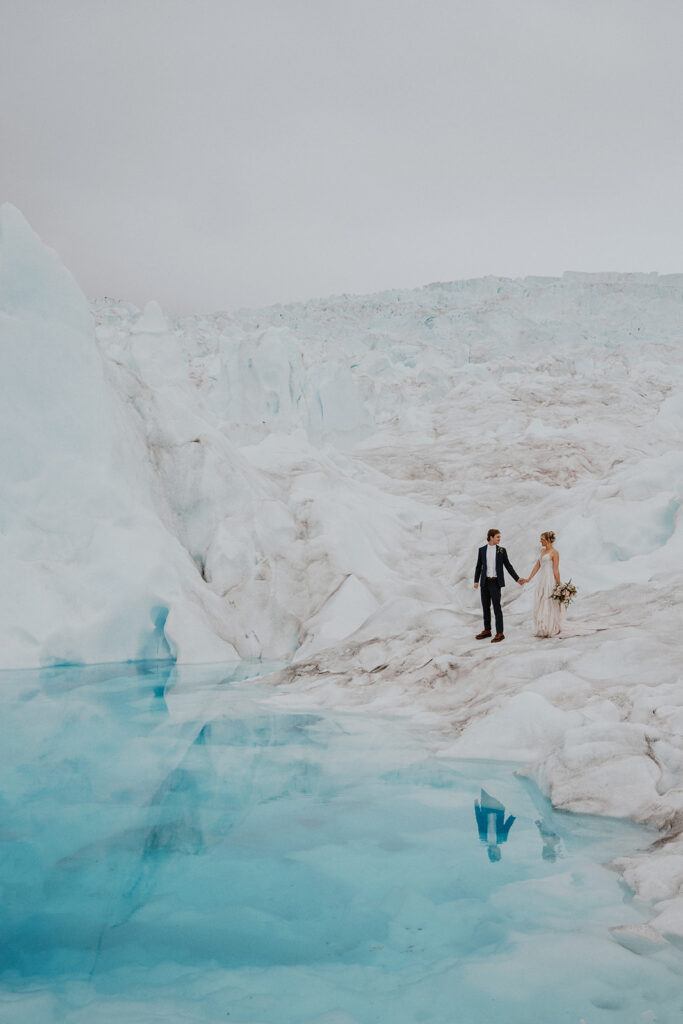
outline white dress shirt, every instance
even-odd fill
[[[497,577],[496,564],[497,545],[493,544],[488,544],[486,555],[487,563],[487,571],[486,573],[487,577]]]

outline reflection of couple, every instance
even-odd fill
[[[474,577],[474,588],[479,588],[481,581],[481,598],[483,610],[484,628],[475,639],[491,638],[491,604],[494,610],[496,634],[490,642],[495,643],[504,640],[501,592],[505,585],[504,568],[522,586],[540,572],[535,594],[533,614],[533,634],[540,637],[549,637],[559,634],[561,627],[561,603],[551,597],[556,583],[560,584],[559,563],[559,553],[554,547],[555,534],[551,531],[542,533],[540,537],[542,552],[527,579],[520,578],[509,561],[506,550],[500,544],[500,530],[493,528],[488,531],[487,544],[479,548]]]
[[[499,862],[502,856],[501,845],[507,841],[509,832],[516,818],[513,814],[505,818],[505,809],[502,803],[482,788],[479,801],[474,801],[474,806],[478,832],[480,841],[486,844],[489,858],[492,862]],[[543,843],[542,856],[545,861],[555,862],[562,854],[561,838],[553,828],[545,807],[541,811],[543,817],[535,822]]]

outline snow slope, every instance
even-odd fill
[[[657,825],[664,838],[654,854],[621,866],[639,893],[658,900],[657,932],[683,943],[683,705],[681,620],[677,578],[682,560],[683,276],[566,274],[560,279],[487,279],[253,311],[170,319],[153,302],[143,311],[111,299],[88,305],[68,273],[11,206],[0,214],[0,344],[3,350],[0,658],[4,667],[164,656],[184,662],[239,657],[293,658],[290,667],[274,679],[281,701],[359,706],[410,714],[438,749],[455,755],[518,758],[561,808],[629,816]],[[532,570],[540,530],[556,530],[563,578],[572,577],[580,589],[563,638],[541,641],[530,636],[532,589],[506,588],[506,642],[493,648],[472,640],[481,618],[472,580],[475,552],[489,526],[497,526],[520,575]]]

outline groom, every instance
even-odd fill
[[[477,635],[476,640],[491,637],[491,603],[493,603],[495,618],[496,634],[490,642],[497,643],[505,639],[503,631],[503,617],[501,607],[501,588],[505,586],[503,567],[507,569],[514,580],[523,585],[521,580],[509,561],[506,550],[500,546],[500,530],[493,528],[488,530],[487,539],[489,543],[479,548],[474,578],[474,588],[478,589],[481,578],[481,599],[483,608],[484,630]]]

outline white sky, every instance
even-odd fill
[[[683,272],[683,3],[679,0],[101,0],[0,0],[0,198],[18,206],[47,243],[59,251],[88,296],[111,295],[141,304],[154,297],[172,312],[210,311],[346,292],[362,292],[484,275],[560,274],[566,269]]]

